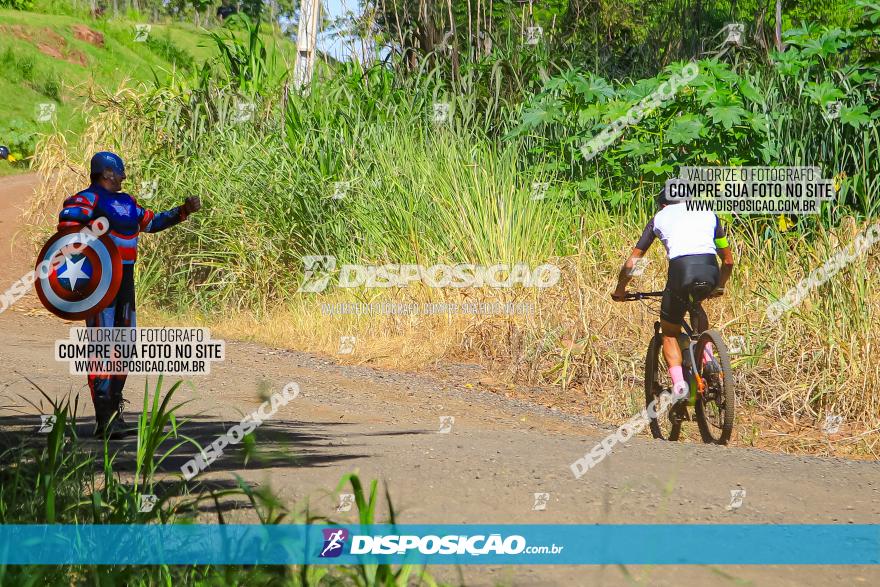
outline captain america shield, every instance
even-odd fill
[[[35,289],[44,307],[55,315],[68,320],[82,320],[90,317],[110,305],[118,292],[122,277],[122,259],[115,244],[107,234],[97,237],[77,229],[67,229],[58,232],[45,244],[37,259]]]

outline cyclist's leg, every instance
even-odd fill
[[[693,303],[689,312],[694,331],[699,333],[708,330],[710,326],[708,317],[700,302]],[[712,363],[714,356],[714,347],[710,341],[703,350],[704,363],[708,364]]]
[[[678,337],[681,332],[681,325],[669,322],[661,318],[661,331],[663,338],[663,353],[667,366],[671,370],[676,366],[680,372],[682,362],[682,354],[678,342]]]
[[[676,275],[682,296],[686,299],[693,329],[697,333],[703,332],[709,328],[709,322],[708,317],[700,302],[707,297],[716,286],[719,279],[719,271],[716,257],[712,255],[693,255],[677,258]],[[704,358],[705,362],[711,363],[713,355],[713,350],[710,346],[705,349]]]
[[[663,338],[662,345],[663,353],[673,385],[673,400],[679,400],[687,396],[688,390],[682,367],[682,355],[678,340],[681,330],[681,325],[686,309],[685,302],[674,288],[674,283],[671,279],[667,284],[661,303],[661,331]]]
[[[709,330],[709,317],[700,302],[694,302],[690,309],[691,323],[694,328],[694,332],[704,332]],[[703,363],[710,366],[715,360],[715,349],[710,341],[703,349]]]
[[[701,303],[698,301],[691,306],[690,311],[691,324],[693,327],[695,332],[699,333],[709,329],[709,319]]]

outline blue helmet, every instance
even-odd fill
[[[9,149],[5,146],[0,145],[0,160],[3,160],[8,159],[10,153]]]
[[[92,175],[101,173],[105,170],[109,169],[125,178],[125,169],[123,161],[119,156],[111,152],[103,151],[95,154],[92,158],[90,164],[90,172]]]

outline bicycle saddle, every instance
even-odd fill
[[[695,281],[689,289],[692,297],[696,300],[701,300],[707,298],[715,288],[715,284],[705,281]]]

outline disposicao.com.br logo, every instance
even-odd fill
[[[303,256],[304,273],[299,292],[319,293],[327,288],[333,275],[338,274],[338,287],[343,288],[369,287],[374,288],[406,287],[415,281],[432,288],[467,288],[476,287],[511,288],[517,285],[542,289],[552,287],[559,282],[561,270],[553,264],[542,264],[532,269],[527,263],[505,264],[501,263],[488,266],[464,263],[455,265],[439,264],[428,266],[412,264],[356,265],[345,264],[337,268],[336,257],[328,255]]]
[[[350,545],[346,553],[352,555],[405,555],[411,552],[427,555],[470,555],[474,556],[489,555],[553,554],[560,554],[564,547],[555,544],[548,546],[528,546],[524,537],[520,535],[509,535],[503,538],[501,534],[477,535],[470,536],[466,535],[365,535],[357,534],[349,536],[349,532],[341,527],[331,529],[322,529],[324,539],[319,557],[324,558],[339,557],[345,550],[345,546],[350,536]]]
[[[335,558],[340,556],[343,552],[345,543],[349,536],[348,530],[341,528],[322,529],[324,538],[322,548],[319,557],[324,558]]]

